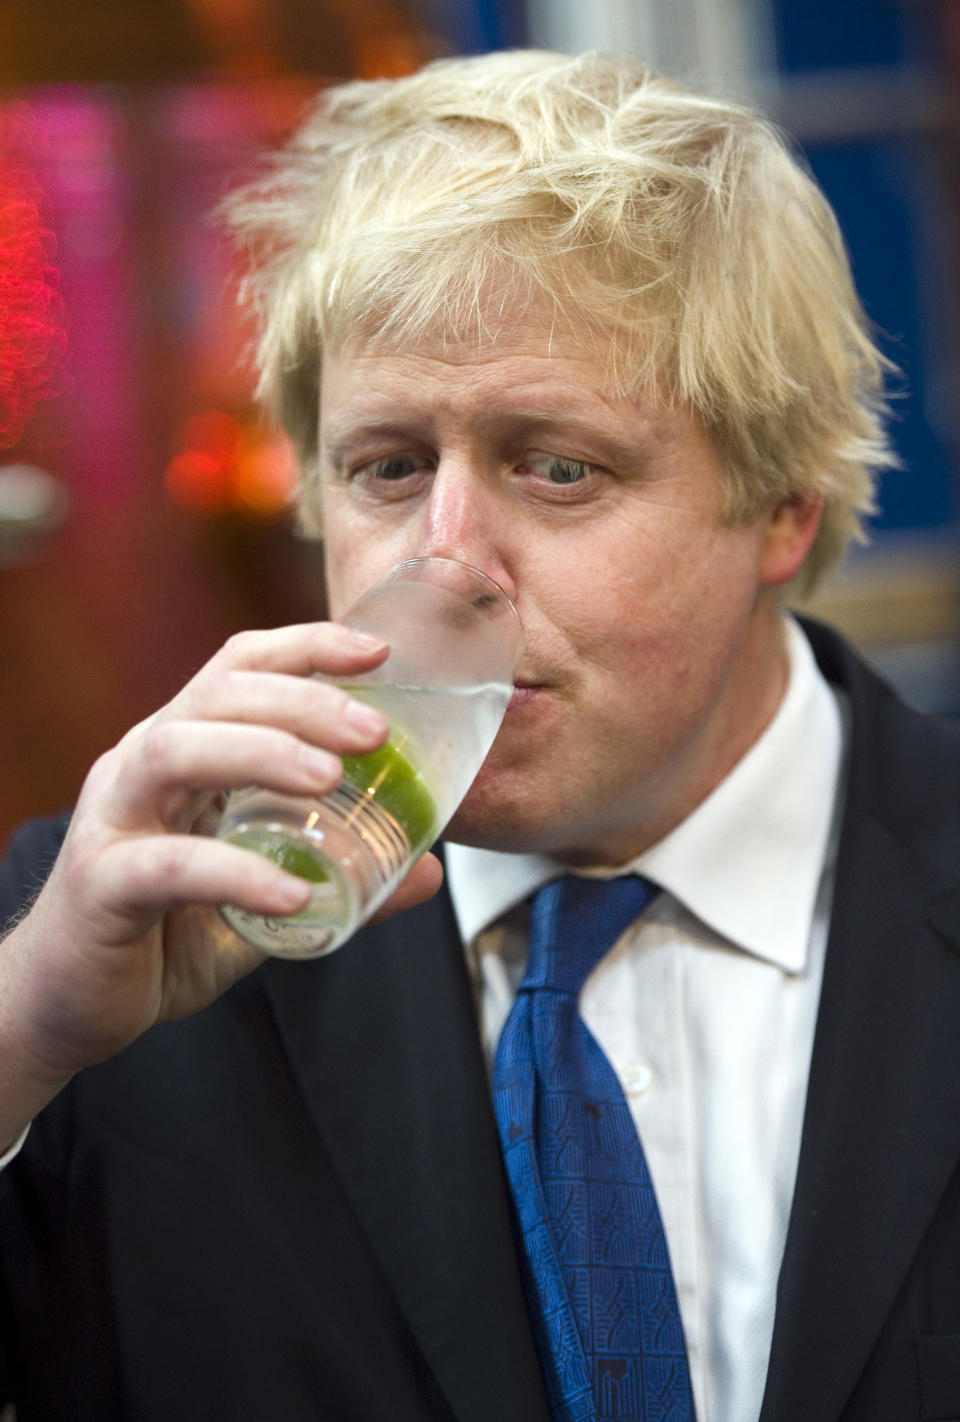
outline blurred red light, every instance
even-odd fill
[[[28,165],[29,145],[25,136],[24,111],[14,106],[0,110],[0,449],[16,445],[39,402],[55,395],[54,374],[66,344],[65,321],[58,270],[50,258],[56,243],[42,216],[40,191]]]
[[[289,440],[277,433],[272,433],[249,445],[238,460],[234,472],[234,487],[236,503],[240,510],[262,518],[275,518],[287,509],[295,484],[295,463]]]
[[[230,465],[236,457],[243,437],[242,425],[232,416],[222,411],[207,409],[192,416],[184,423],[180,442],[183,449],[201,452],[224,466]]]
[[[276,519],[286,512],[295,487],[296,467],[292,444],[282,432],[264,428],[258,418],[246,424],[225,412],[209,409],[191,416],[180,430],[180,452],[169,462],[163,479],[170,498],[184,507],[210,514],[234,512],[260,520]]]
[[[191,509],[211,513],[218,513],[228,509],[231,503],[230,471],[220,462],[199,450],[191,449],[178,454],[167,466],[164,477],[165,488],[174,502]]]

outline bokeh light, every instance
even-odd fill
[[[237,514],[257,520],[273,520],[285,515],[295,484],[295,460],[290,442],[281,432],[264,427],[255,416],[244,422],[224,411],[208,409],[191,416],[182,427],[179,450],[165,467],[164,484],[171,499],[180,506],[202,514]]]
[[[65,315],[55,257],[55,236],[46,224],[42,209],[42,195],[25,159],[25,106],[14,105],[0,110],[0,450],[17,444],[39,403],[50,398],[56,392],[55,376],[66,345]]]

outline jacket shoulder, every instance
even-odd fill
[[[804,619],[800,622],[812,645],[821,672],[845,701],[849,714],[848,796],[855,804],[887,827],[892,834],[929,856],[941,869],[955,878],[960,867],[960,719],[934,715],[911,707],[838,633],[820,623]]]

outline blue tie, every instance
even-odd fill
[[[610,1419],[635,1419],[639,1422],[693,1422],[694,1413],[684,1339],[664,1231],[649,1172],[628,1105],[610,1063],[580,1017],[577,998],[585,979],[657,890],[637,875],[604,881],[567,876],[540,889],[532,901],[529,967],[501,1036],[494,1069],[494,1106],[521,1244],[520,1255],[530,1310],[554,1422],[606,1422]]]

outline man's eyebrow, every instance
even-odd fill
[[[626,436],[589,411],[578,408],[575,396],[569,401],[553,396],[511,404],[508,394],[498,408],[477,416],[475,428],[505,431],[509,436],[531,438],[550,436],[550,442],[569,440],[596,450],[598,455],[605,451],[620,463],[650,454],[663,444],[656,420],[638,417],[635,431]],[[429,419],[413,408],[399,418],[395,411],[378,416],[375,410],[335,413],[320,424],[320,443],[332,465],[337,465],[358,445],[381,440],[403,442],[428,437]]]
[[[354,444],[366,439],[408,440],[416,434],[416,421],[402,422],[392,419],[366,418],[362,416],[338,421],[335,417],[320,424],[320,443],[334,463],[340,461]]]
[[[517,431],[533,441],[541,438],[558,453],[563,453],[562,444],[576,446],[571,452],[600,463],[624,466],[652,457],[662,445],[653,422],[646,420],[638,421],[636,429],[628,435],[588,415],[583,415],[568,405],[559,404],[511,412],[500,418],[514,420]]]

